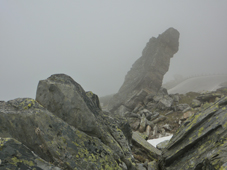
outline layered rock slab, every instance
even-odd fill
[[[163,151],[162,156],[162,160],[160,164],[163,170],[176,170],[174,169],[185,170],[183,169],[192,170],[207,169],[211,170],[220,169],[226,169],[227,160],[227,156],[226,152],[227,148],[227,97],[224,97],[212,104],[207,106],[204,110],[196,113],[191,117],[187,119],[177,131],[174,135],[170,141],[168,145]]]
[[[114,95],[109,105],[109,109],[112,111],[119,110],[119,108],[124,111],[132,110],[134,106],[133,103],[137,102],[138,100],[142,101],[148,94],[156,94],[161,87],[164,74],[168,71],[170,62],[170,58],[172,58],[174,54],[178,51],[179,41],[178,43],[179,37],[179,33],[175,28],[170,28],[156,38],[152,37],[147,44],[142,53],[142,56],[133,64],[131,69],[125,77],[125,80],[118,93]]]
[[[157,149],[154,147],[143,138],[140,133],[136,132],[133,132],[133,137],[132,135],[133,142],[135,146],[133,147],[137,147],[136,146],[140,148],[140,152],[143,151],[144,155],[142,156],[146,157],[148,157],[146,158],[150,160],[148,161],[157,161],[161,155],[161,151]]]

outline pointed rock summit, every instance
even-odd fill
[[[148,95],[155,95],[159,90],[161,88],[163,77],[169,68],[170,60],[173,56],[178,50],[179,42],[179,33],[175,28],[170,28],[156,38],[154,37],[151,38],[142,52],[142,56],[132,65],[132,67],[125,77],[125,81],[119,90],[117,94],[114,95],[108,107],[110,111],[115,111],[120,112],[131,111],[135,108],[137,103],[142,100]]]

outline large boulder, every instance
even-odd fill
[[[173,102],[173,99],[169,96],[167,95],[165,96],[159,100],[158,107],[159,109],[164,110],[168,109],[172,106]]]
[[[115,94],[110,102],[109,107],[110,110],[113,111],[117,110],[122,105],[130,109],[134,106],[138,99],[143,100],[147,94],[152,95],[157,93],[161,87],[164,74],[168,71],[170,62],[170,58],[172,58],[174,54],[178,51],[179,41],[178,43],[179,37],[179,33],[175,28],[170,28],[156,38],[152,37],[147,44],[142,53],[142,56],[133,64],[131,69],[125,77],[125,81],[119,90],[117,94]]]
[[[125,119],[119,115],[111,114],[107,112],[103,112],[99,106],[99,101],[97,96],[91,92],[86,93],[82,87],[69,76],[62,74],[56,74],[51,76],[45,80],[41,80],[38,85],[36,96],[36,100],[42,105],[55,115],[63,120],[69,124],[91,136],[99,138],[102,142],[108,146],[125,162],[128,167],[132,166],[130,162],[132,158],[130,146],[131,142],[132,135],[130,127],[126,119]]]
[[[104,169],[110,167],[114,169],[120,169],[117,161],[119,157],[113,150],[96,137],[92,137],[68,124],[67,123],[50,112],[33,99],[23,98],[24,99],[19,98],[11,101],[0,103],[0,136],[3,138],[13,138],[21,142],[41,158],[63,169],[76,169],[80,170],[85,169]]]
[[[162,154],[162,160],[160,166],[162,170],[171,170],[182,169],[193,170],[206,169],[211,170],[222,169],[226,169],[227,160],[227,156],[226,152],[227,148],[227,97],[224,97],[219,100],[206,108],[200,112],[195,113],[195,114],[186,120],[173,136],[168,145],[164,150]]]
[[[69,124],[80,130],[93,135],[100,137],[101,136],[97,121],[94,115],[98,115],[99,113],[98,107],[95,106],[93,101],[89,99],[82,87],[77,83],[70,77],[66,75],[62,74],[57,74],[49,77],[48,79],[39,81],[36,94],[36,100],[44,107]]]
[[[5,138],[13,138],[26,146],[41,158],[63,169],[75,169],[79,170],[86,169],[123,169],[126,165],[128,169],[135,169],[132,153],[130,148],[132,137],[132,132],[127,120],[119,115],[111,114],[107,112],[103,112],[99,106],[99,101],[97,96],[90,92],[86,93],[81,86],[70,77],[63,74],[52,75],[52,76],[45,80],[40,81],[37,90],[36,100],[25,98],[20,98],[6,102],[0,102],[0,137]]]

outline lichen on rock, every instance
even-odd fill
[[[194,115],[187,119],[177,131],[174,135],[165,149],[163,153],[162,164],[163,169],[169,170],[180,169],[201,169],[205,168],[212,169],[220,169],[227,162],[226,155],[223,151],[227,149],[227,140],[226,135],[227,129],[227,112],[226,105],[219,105],[226,99],[221,97],[221,99],[211,105],[210,105],[203,110],[194,114]]]

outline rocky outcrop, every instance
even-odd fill
[[[169,68],[170,60],[173,56],[178,50],[179,43],[178,41],[179,37],[179,33],[175,28],[170,28],[156,38],[152,37],[147,44],[142,53],[142,56],[135,62],[130,70],[125,77],[125,80],[118,93],[114,95],[109,105],[109,109],[113,112],[114,111],[122,113],[126,111],[132,111],[140,101],[142,101],[148,95],[155,95],[159,90],[162,84],[163,76],[167,72]]]
[[[114,169],[120,169],[117,160],[120,157],[113,150],[96,137],[92,137],[68,124],[67,123],[50,112],[34,100],[25,98],[26,99],[17,99],[1,103],[0,118],[0,136],[5,138],[8,137],[13,138],[21,142],[41,158],[63,169],[99,169],[105,169],[104,167],[108,166]],[[115,140],[111,141],[114,143]]]
[[[192,170],[207,169],[211,170],[220,169],[226,169],[227,155],[226,157],[227,141],[227,108],[227,97],[223,97],[216,102],[212,104],[205,108],[201,111],[196,113],[184,122],[174,135],[170,141],[168,145],[162,154],[162,160],[161,164],[162,170],[170,170],[183,169]]]
[[[86,93],[81,86],[77,83],[70,77],[66,75],[62,74],[56,74],[58,75],[53,75],[47,79],[39,82],[37,90],[36,100],[45,107],[51,112],[69,124],[91,136],[99,138],[105,144],[112,149],[115,153],[127,166],[132,168],[132,162],[130,162],[132,158],[130,147],[131,137],[132,136],[130,127],[127,122],[125,118],[117,118],[120,116],[114,114],[110,115],[108,112],[104,113],[101,109],[99,105],[98,97],[91,92]],[[127,140],[125,136],[128,136]]]
[[[54,169],[54,167],[62,169],[75,169],[79,170],[88,169],[125,169],[135,169],[136,165],[133,162],[134,159],[131,150],[132,132],[129,125],[125,119],[119,115],[111,114],[107,112],[103,112],[99,106],[98,96],[90,92],[86,93],[81,86],[70,77],[63,74],[52,75],[52,76],[45,80],[40,81],[37,90],[36,100],[27,98],[20,98],[6,102],[0,102],[0,137],[20,142],[37,155],[37,159],[41,158],[50,163],[49,167]],[[7,155],[0,151],[0,157],[7,157],[8,161],[15,160],[15,166],[39,167],[36,162],[36,158],[33,157],[29,158],[20,157],[16,155]],[[31,160],[30,165],[26,164]],[[6,147],[1,144],[1,151],[2,147]],[[0,162],[0,168],[3,166]],[[2,158],[0,161],[4,161]],[[3,167],[8,167],[8,165]]]

